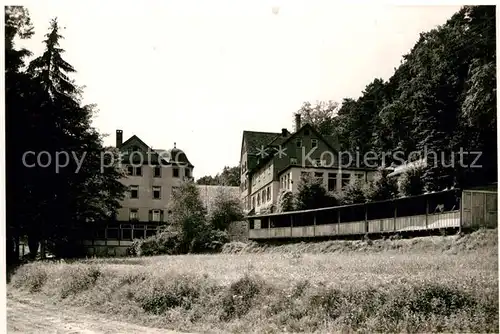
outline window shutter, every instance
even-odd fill
[[[160,222],[163,222],[164,220],[164,211],[162,210],[160,210]]]
[[[149,220],[151,223],[152,219],[152,210],[149,210]]]

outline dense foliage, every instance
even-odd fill
[[[7,231],[8,235],[7,252],[9,261],[19,258],[14,245],[19,236],[27,236],[31,255],[36,256],[41,241],[49,247],[52,252],[65,254],[84,225],[105,221],[113,217],[117,210],[125,189],[119,181],[122,174],[115,163],[105,168],[101,162],[101,154],[106,150],[102,143],[102,137],[91,125],[91,119],[96,110],[94,105],[82,105],[82,91],[69,76],[76,71],[62,56],[64,51],[59,44],[62,38],[57,20],[52,20],[44,42],[45,48],[44,52],[27,63],[26,57],[32,55],[28,50],[16,48],[15,42],[16,38],[29,38],[33,32],[28,11],[21,6],[6,6],[5,10],[6,40],[5,56],[6,118]],[[109,156],[117,154],[110,151]]]
[[[238,221],[243,218],[241,203],[222,189],[217,193],[208,215],[208,210],[202,203],[198,187],[192,182],[183,182],[179,188],[174,192],[169,207],[170,212],[167,223],[161,232],[156,235],[143,239],[135,240],[130,250],[132,254],[139,255],[202,253],[220,251],[223,245],[228,242],[228,227],[231,222]]]
[[[195,182],[200,185],[213,185],[236,186],[240,186],[240,167],[238,166],[231,167],[225,166],[222,172],[215,175],[214,177],[209,175],[200,178]]]
[[[324,135],[336,135],[341,151],[355,152],[359,150],[362,156],[369,152],[377,154],[380,166],[409,159],[411,151],[427,155],[430,165],[423,171],[422,178],[427,191],[441,190],[451,186],[465,187],[497,181],[496,108],[496,49],[495,6],[465,6],[443,25],[428,32],[423,33],[389,80],[376,79],[368,84],[359,99],[344,99],[339,109],[334,102],[321,103],[314,107],[307,103],[298,111]],[[383,153],[389,153],[389,157],[382,161]],[[464,151],[462,165],[459,153]]]

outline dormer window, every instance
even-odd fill
[[[314,148],[318,146],[318,140],[316,139],[311,139],[311,147]]]

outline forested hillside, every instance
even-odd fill
[[[318,107],[306,102],[299,111],[305,120],[314,123],[324,135],[337,135],[341,151],[360,152],[361,157],[368,152],[374,152],[381,158],[383,152],[392,154],[384,160],[386,165],[390,165],[396,157],[407,159],[413,151],[438,153],[428,155],[431,166],[424,171],[423,178],[428,189],[437,190],[452,186],[468,186],[493,182],[497,180],[496,109],[496,35],[494,6],[465,6],[444,24],[436,29],[421,34],[419,39],[409,53],[403,56],[401,64],[387,81],[377,78],[368,84],[358,99],[343,99],[340,109],[333,103],[320,103]],[[460,164],[460,152],[468,152],[463,154],[463,164]],[[414,160],[419,157],[413,153]]]

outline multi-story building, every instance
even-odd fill
[[[117,220],[122,222],[131,221],[149,223],[163,223],[166,219],[168,202],[175,188],[180,186],[181,182],[185,180],[192,180],[193,166],[183,151],[177,148],[174,142],[174,148],[168,150],[151,148],[135,135],[123,142],[123,130],[116,130],[116,146],[122,154],[122,163],[127,171],[128,176],[121,181],[130,188],[119,208]]]
[[[241,171],[241,198],[246,213],[258,213],[276,205],[280,191],[285,190],[296,192],[301,177],[309,175],[322,179],[325,188],[329,191],[339,191],[359,178],[365,181],[372,180],[375,169],[363,167],[356,163],[339,163],[340,156],[335,136],[323,136],[309,124],[301,125],[300,115],[297,114],[295,120],[295,130],[292,134],[286,129],[282,129],[281,133],[245,131],[243,133],[240,163]]]

